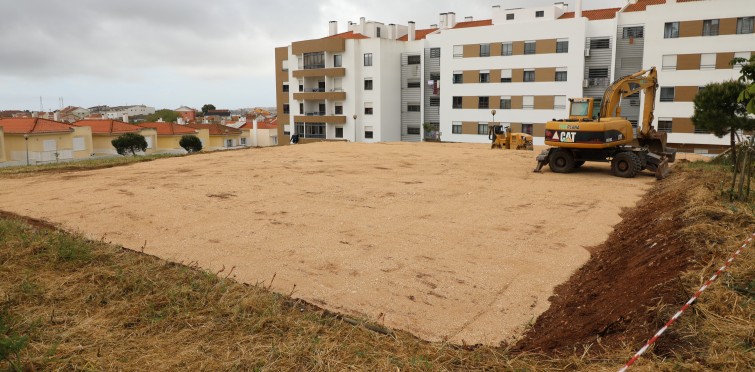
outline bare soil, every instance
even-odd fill
[[[332,311],[365,318],[385,326],[405,330],[427,340],[492,345],[515,340],[550,306],[554,288],[566,280],[590,258],[588,249],[603,242],[621,218],[621,209],[632,207],[655,181],[650,174],[633,179],[613,178],[605,164],[588,164],[575,174],[534,173],[534,152],[490,150],[486,145],[452,144],[377,144],[325,143],[210,154],[136,164],[125,167],[0,180],[0,209],[53,223],[68,230],[80,231],[91,239],[108,241],[179,263],[190,263],[214,272],[232,270],[236,279],[249,284],[264,283],[272,289]],[[605,330],[621,329],[623,322]],[[547,349],[555,346],[531,345]]]

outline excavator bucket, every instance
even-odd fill
[[[661,180],[665,178],[669,175],[670,171],[670,169],[668,163],[668,159],[664,158],[658,166],[655,172],[655,175],[657,180]]]

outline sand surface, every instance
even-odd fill
[[[552,290],[589,259],[588,247],[600,244],[620,219],[621,208],[633,206],[655,180],[649,172],[631,180],[611,176],[607,165],[590,163],[574,174],[532,173],[537,152],[490,150],[488,145],[418,143],[376,144],[324,143],[197,155],[101,170],[0,179],[0,209],[57,223],[95,239],[102,239],[177,262],[194,262],[212,271],[233,267],[236,279],[249,283],[272,283],[272,289],[348,315],[362,316],[389,327],[406,330],[428,340],[492,344],[515,339],[527,325],[548,308]]]

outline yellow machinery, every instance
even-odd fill
[[[525,150],[533,150],[533,138],[531,135],[524,133],[512,133],[509,126],[504,128],[501,124],[494,124],[489,127],[489,139],[492,141],[491,148]]]
[[[629,178],[635,177],[642,169],[654,171],[657,179],[664,179],[669,173],[668,163],[674,161],[676,149],[666,147],[666,132],[656,132],[652,125],[656,91],[658,87],[656,69],[654,67],[616,80],[604,93],[598,118],[592,118],[594,98],[584,98],[570,99],[570,115],[568,119],[550,121],[546,124],[545,137],[545,144],[552,147],[543,151],[537,158],[538,164],[534,171],[539,172],[545,164],[557,173],[569,173],[583,165],[586,161],[611,162],[612,172],[615,176]],[[640,125],[636,139],[631,122],[621,116],[621,99],[640,92],[644,92],[644,106]]]

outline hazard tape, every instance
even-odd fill
[[[659,339],[672,324],[681,317],[684,312],[696,301],[705,290],[711,286],[713,282],[727,270],[735,260],[755,239],[755,232],[749,239],[748,238],[745,242],[721,268],[707,281],[681,309],[635,354],[619,372],[625,372]]]

